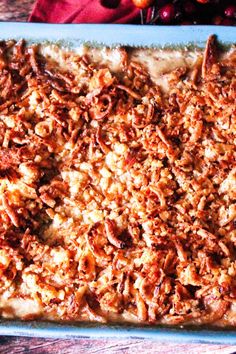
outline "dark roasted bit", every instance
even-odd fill
[[[204,53],[202,67],[202,75],[203,79],[206,79],[210,74],[212,70],[213,66],[213,65],[217,63],[217,50],[216,39],[214,35],[211,35],[208,39]]]

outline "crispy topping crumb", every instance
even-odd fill
[[[235,48],[225,53],[219,51],[215,38],[211,36],[208,40],[205,51],[192,66],[185,65],[164,73],[165,90],[153,81],[147,65],[132,54],[132,49],[118,48],[114,50],[103,49],[108,59],[106,64],[94,60],[91,48],[79,55],[53,46],[54,57],[40,45],[29,46],[23,41],[0,42],[0,210],[0,314],[4,317],[19,317],[23,319],[45,318],[57,320],[90,321],[106,322],[117,321],[172,324],[203,323],[235,326],[236,274],[236,104]],[[118,61],[118,69],[114,70],[113,61]]]

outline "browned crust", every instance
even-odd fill
[[[196,324],[235,324],[233,306],[236,300],[236,232],[236,198],[235,97],[236,93],[235,56],[233,50],[221,59],[214,36],[210,36],[202,59],[202,75],[199,76],[201,59],[192,70],[182,67],[169,74],[169,91],[165,93],[150,79],[149,74],[143,65],[132,60],[132,56],[124,48],[116,49],[120,59],[119,71],[115,73],[103,65],[94,63],[89,52],[81,57],[73,53],[62,52],[66,67],[61,67],[40,53],[40,46],[27,46],[23,41],[0,42],[0,223],[0,309],[3,316],[16,313],[4,303],[1,296],[32,300],[40,307],[40,313],[20,315],[21,319],[46,318],[79,321],[86,320],[104,322],[114,320],[135,321],[143,323]]]

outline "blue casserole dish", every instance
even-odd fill
[[[39,42],[48,41],[65,43],[75,47],[85,42],[89,42],[93,44],[111,46],[122,45],[148,47],[171,47],[192,45],[200,47],[204,47],[207,39],[210,34],[215,34],[222,44],[228,45],[236,43],[236,27],[204,26],[166,26],[162,27],[150,26],[118,25],[89,25],[85,24],[79,25],[73,24],[65,25],[43,24],[13,23],[6,23],[0,23],[0,35],[1,39],[16,39],[23,38],[29,41]],[[151,326],[111,324],[106,325],[90,323],[79,323],[75,324],[59,323],[40,321],[29,321],[25,322],[13,320],[0,319],[0,335],[29,336],[67,338],[90,337],[111,337],[122,338],[126,337],[147,338],[155,340],[179,342],[218,343],[236,344],[236,329],[228,328],[187,327],[181,326],[177,327],[157,326]]]

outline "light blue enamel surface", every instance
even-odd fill
[[[64,25],[19,23],[10,23],[4,22],[0,24],[0,36],[2,39],[13,38],[21,38],[37,40],[47,39],[52,41],[61,40],[76,42],[81,41],[95,41],[109,46],[116,44],[142,46],[150,46],[154,45],[158,46],[173,45],[185,45],[189,43],[194,43],[200,46],[204,46],[205,41],[210,34],[216,34],[219,40],[225,43],[231,43],[236,41],[236,27],[210,26],[149,26],[127,25],[110,25],[104,24],[100,25],[82,24],[72,24]]]
[[[228,44],[236,42],[236,27],[208,26],[162,26],[164,27],[152,26],[118,25],[78,25],[74,24],[62,25],[15,23],[0,22],[0,39],[19,38],[23,38],[35,41],[47,40],[52,41],[62,40],[71,43],[75,46],[83,42],[94,42],[104,44],[108,46],[113,46],[117,44],[135,46],[151,46],[182,45],[195,44],[198,46],[203,47],[207,38],[211,34],[215,34],[222,43]],[[123,325],[116,325],[80,324],[76,325],[60,324],[45,322],[25,322],[0,320],[0,335],[15,335],[68,338],[81,337],[116,337],[120,338],[129,337],[148,338],[159,341],[213,343],[236,344],[236,330],[223,330],[193,329],[154,327],[139,327]]]
[[[76,325],[62,324],[46,322],[37,322],[35,321],[29,322],[12,321],[0,320],[0,335],[23,336],[66,338],[91,337],[96,338],[105,338],[109,337],[116,338],[146,338],[154,340],[161,341],[184,343],[211,343],[236,344],[236,331],[232,330],[208,329],[191,329],[159,327],[143,327],[121,325],[80,324]]]

